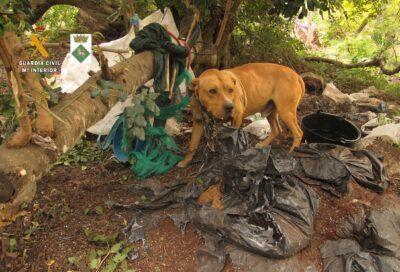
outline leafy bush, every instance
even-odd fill
[[[283,64],[295,68],[299,65],[299,60],[296,53],[304,51],[304,46],[298,40],[291,36],[293,26],[292,21],[283,19],[275,15],[270,15],[265,12],[259,12],[269,10],[270,4],[266,1],[258,1],[255,3],[243,3],[238,13],[238,24],[233,33],[231,50],[232,56],[232,65],[237,65],[249,62],[271,62]]]
[[[45,13],[40,21],[35,24],[38,26],[43,26],[46,28],[42,34],[44,36],[50,41],[69,40],[69,34],[78,31],[79,27],[77,16],[79,9],[75,7],[68,5],[54,5]]]

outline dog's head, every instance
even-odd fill
[[[221,71],[214,69],[204,71],[198,78],[192,80],[189,86],[189,90],[195,95],[197,96],[204,108],[216,118],[225,121],[231,120],[234,115],[236,108],[240,102],[240,98],[243,94],[242,90],[238,81],[234,74],[228,71]]]

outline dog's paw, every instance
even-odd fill
[[[255,146],[255,148],[259,148],[260,149],[265,148],[265,145],[261,142],[257,143]]]
[[[184,168],[189,164],[183,160],[184,161],[181,161],[176,165],[180,168]]]
[[[27,145],[30,142],[32,135],[31,133],[28,133],[22,130],[17,130],[6,143],[6,146],[9,148],[20,148]]]

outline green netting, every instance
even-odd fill
[[[154,90],[160,94],[157,104],[160,110],[160,114],[156,116],[147,109],[144,113],[155,117],[154,126],[147,124],[145,132],[146,139],[143,148],[136,150],[125,150],[136,147],[131,141],[139,141],[136,139],[132,139],[126,130],[125,119],[121,116],[123,133],[122,146],[129,157],[129,161],[132,163],[131,168],[139,178],[145,178],[152,175],[156,175],[166,173],[183,158],[175,154],[180,150],[173,138],[166,133],[164,126],[167,119],[172,117],[179,118],[182,114],[182,109],[188,105],[190,99],[188,95],[182,97],[178,86],[184,81],[189,84],[191,76],[186,69],[186,58],[189,52],[187,48],[173,43],[169,35],[161,25],[155,23],[147,26],[139,32],[136,38],[131,42],[130,46],[137,53],[147,50],[152,50],[154,57]],[[167,55],[170,57],[170,62],[175,68],[177,72],[177,76],[173,88],[174,96],[171,102],[166,92],[165,79],[166,76],[165,65]],[[189,43],[193,44],[193,37]],[[193,35],[197,39],[198,35]]]
[[[135,164],[132,164],[131,168],[139,178],[144,178],[153,175],[162,174],[167,172],[178,162],[183,158],[174,154],[174,152],[179,151],[179,148],[176,144],[172,137],[168,135],[163,127],[153,127],[149,125],[146,130],[146,145],[144,150],[132,153],[136,160]]]

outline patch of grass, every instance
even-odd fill
[[[395,83],[393,84],[389,84],[387,88],[386,89],[386,90],[388,94],[389,95],[400,100],[400,83]]]

